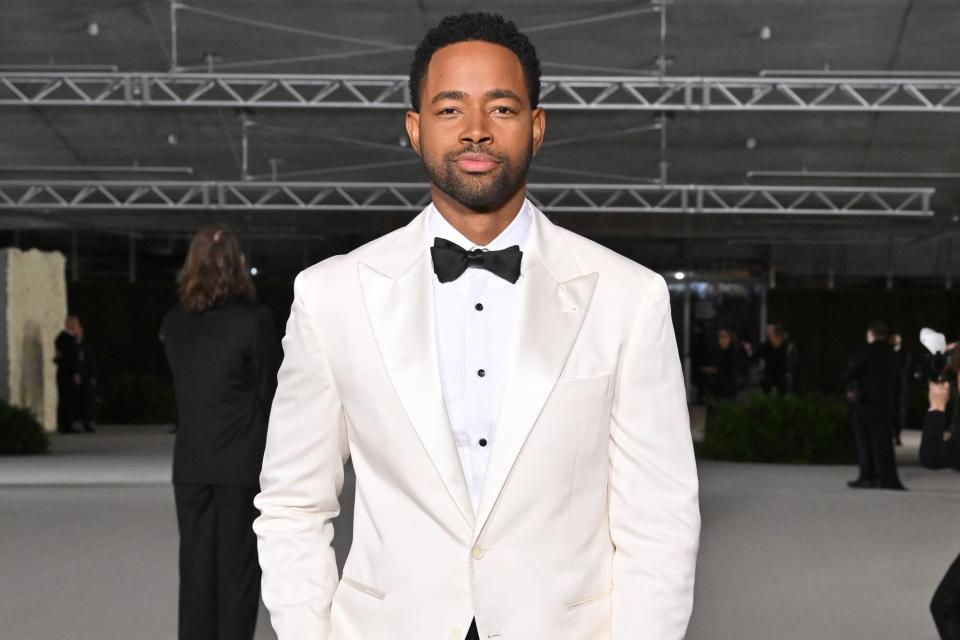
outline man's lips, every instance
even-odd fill
[[[486,172],[496,167],[500,163],[496,159],[485,154],[477,153],[466,153],[457,157],[455,161],[458,167],[465,172],[476,173]]]

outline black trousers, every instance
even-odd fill
[[[58,394],[57,413],[57,429],[59,433],[63,433],[72,431],[75,411],[77,388],[72,380],[63,380],[57,379]]]
[[[901,485],[897,472],[893,442],[893,433],[894,417],[890,412],[873,410],[862,406],[855,409],[854,428],[859,470],[859,480],[871,482],[878,486],[888,487]]]
[[[252,503],[257,489],[244,487],[174,483],[175,496],[180,539],[179,567],[180,571],[178,636],[180,640],[253,640],[259,604],[261,574],[252,524],[258,513]]]
[[[91,430],[91,408],[92,400],[91,387],[88,381],[84,381],[76,387],[75,400],[74,415],[76,419],[80,420],[85,430]]]
[[[960,640],[960,555],[953,562],[935,591],[930,607],[941,640]]]

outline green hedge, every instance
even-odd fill
[[[817,393],[792,395],[765,394],[748,397],[739,403],[723,402],[711,409],[707,420],[705,440],[698,446],[698,456],[708,459],[747,462],[806,464],[847,464],[855,461],[855,452],[849,420],[850,408],[844,400]]]
[[[171,382],[154,376],[123,373],[113,380],[101,385],[97,391],[98,401],[95,413],[98,422],[104,424],[153,424],[172,423],[176,417],[176,407],[174,391]]]
[[[49,445],[49,440],[42,426],[38,423],[30,412],[23,408],[15,407],[0,401],[0,454],[9,455],[36,454],[47,453]]]

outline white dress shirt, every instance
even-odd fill
[[[521,288],[524,284],[532,216],[526,199],[521,210],[507,228],[486,246],[475,245],[458,231],[431,205],[428,217],[429,240],[432,247],[434,236],[455,243],[466,250],[480,249],[499,250],[518,244],[524,253],[519,280],[514,284],[484,269],[470,268],[456,280],[441,284],[434,273],[433,284],[437,349],[444,400],[473,507],[477,511],[489,454],[495,437],[493,430],[498,417],[511,354],[514,350]]]

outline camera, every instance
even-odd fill
[[[951,382],[956,379],[957,372],[960,365],[960,351],[953,349],[948,349],[949,346],[944,335],[930,328],[923,328],[920,333],[920,341],[926,351],[921,357],[918,376],[921,380],[929,382]]]

